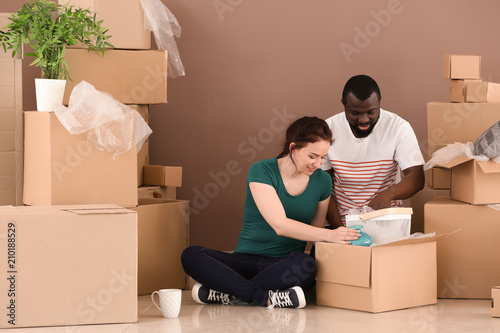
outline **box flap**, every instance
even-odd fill
[[[451,168],[464,163],[471,160],[471,159],[466,156],[459,156],[454,159],[450,161],[447,163],[440,165],[439,166],[446,168],[451,169]]]
[[[492,173],[500,173],[500,163],[497,163],[492,160],[490,160],[486,162],[477,162],[479,165],[482,171],[487,174]]]
[[[377,246],[376,247],[394,246],[405,245],[415,244],[422,243],[432,242],[440,240],[454,233],[461,231],[463,229],[459,229],[449,233],[432,236],[427,237],[413,238],[405,239]]]
[[[371,248],[369,247],[316,242],[316,258],[318,269],[315,280],[320,281],[369,288],[371,280]]]

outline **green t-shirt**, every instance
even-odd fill
[[[296,196],[290,195],[286,190],[278,167],[277,158],[259,161],[253,164],[248,173],[246,199],[243,218],[243,224],[235,252],[256,254],[274,257],[283,257],[292,252],[304,251],[307,242],[278,235],[265,220],[259,211],[255,203],[249,187],[250,182],[269,184],[274,187],[283,206],[287,217],[310,225],[319,202],[328,198],[331,193],[332,184],[331,177],[325,171],[318,169],[311,175],[307,187],[304,192]]]

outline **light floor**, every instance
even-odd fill
[[[139,296],[138,301],[139,320],[135,324],[94,325],[65,327],[27,328],[4,330],[13,333],[30,333],[34,332],[49,333],[116,333],[155,332],[159,333],[222,332],[293,332],[297,333],[304,332],[381,332],[385,333],[396,332],[400,333],[419,332],[449,332],[500,333],[500,318],[491,318],[491,300],[463,300],[441,299],[434,305],[374,314],[348,310],[337,309],[313,305],[308,305],[303,309],[276,309],[268,310],[264,307],[237,304],[233,305],[200,305],[191,300],[190,291],[184,291],[182,307],[178,318],[170,319],[163,318],[160,312],[152,303],[149,296]]]

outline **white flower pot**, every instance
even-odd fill
[[[55,106],[62,105],[66,82],[66,80],[50,79],[43,79],[35,78],[35,85],[36,94],[37,110],[40,111],[53,111]]]

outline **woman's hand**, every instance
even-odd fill
[[[358,230],[352,229],[345,227],[340,227],[333,230],[329,230],[329,237],[328,242],[340,244],[350,244],[350,242],[356,240],[360,237],[360,233]]]

